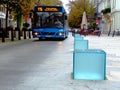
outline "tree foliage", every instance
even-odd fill
[[[85,12],[86,10],[86,15],[87,17],[94,16],[95,8],[90,4],[89,0],[74,0],[76,1],[69,2],[68,6],[70,10],[69,17],[69,23],[70,27],[80,27],[81,22],[84,10]]]
[[[61,0],[34,0],[36,5],[62,5],[62,4]]]
[[[32,10],[35,5],[62,5],[62,2],[59,0],[18,0],[19,4],[20,3],[22,10],[22,14],[25,15],[29,14],[31,10]]]
[[[2,3],[5,8],[7,5],[7,13],[9,10],[9,12],[13,11],[12,12],[14,11],[14,18],[17,22],[17,26],[21,26],[22,24],[23,17],[26,17],[24,18],[28,17],[29,14],[32,9],[33,11],[34,6],[37,5],[62,5],[62,2],[59,0],[0,0],[0,6]],[[6,23],[8,19],[6,17]],[[8,14],[5,15],[8,17]]]
[[[18,11],[16,12],[21,11],[21,13],[23,16],[28,15],[35,5],[62,5],[62,2],[59,0],[1,0],[1,4],[9,4],[7,5],[11,7],[8,8],[12,7],[13,9],[11,10]],[[19,7],[21,8],[18,8]]]
[[[36,4],[32,3],[35,1],[33,0],[19,0],[20,6],[21,4],[22,14],[25,15],[26,15],[30,13],[31,9],[33,9],[33,6]]]

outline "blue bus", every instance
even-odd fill
[[[33,37],[36,38],[43,39],[47,38],[51,38],[64,39],[68,37],[68,25],[67,14],[63,6],[35,6],[33,12]]]

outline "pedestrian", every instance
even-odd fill
[[[90,28],[91,30],[90,23],[88,23],[87,27],[88,25],[87,34],[91,33],[90,32]]]
[[[86,24],[83,24],[83,26],[84,36],[88,35],[87,34],[87,28]]]
[[[101,32],[99,28],[100,27],[96,27],[94,31],[93,32],[94,35],[96,35],[100,36]]]

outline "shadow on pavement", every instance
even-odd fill
[[[33,42],[46,41],[64,41],[66,39],[55,39],[48,38],[44,39],[39,39],[33,40]]]

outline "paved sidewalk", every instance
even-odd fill
[[[98,37],[92,36],[87,36],[89,37],[84,37],[89,40],[89,48],[98,48],[102,49],[106,52],[107,56],[107,61],[106,59],[107,63],[107,79],[111,81],[119,81],[120,83],[120,36],[111,37],[105,36]]]
[[[14,41],[10,41],[12,40],[9,38],[5,38],[5,42],[2,42],[2,38],[0,38],[0,43],[12,42],[19,40],[15,38],[14,37]]]
[[[5,38],[5,42],[2,42],[2,38],[0,38],[0,44],[3,43],[10,43],[23,40],[27,40],[30,39],[28,37],[25,39],[22,37],[21,36],[21,40],[19,40],[16,38],[15,37],[13,41],[12,42],[10,38]]]
[[[67,48],[71,48],[71,53],[67,54],[66,54],[67,57],[63,59],[64,60],[58,58],[57,61],[54,62],[54,65],[57,65],[57,69],[55,66],[50,66],[50,62],[45,65],[44,67],[47,66],[49,66],[49,69],[52,71],[48,73],[48,72],[41,77],[39,77],[43,79],[42,80],[39,85],[39,87],[35,90],[120,90],[120,53],[119,49],[120,45],[120,37],[116,36],[117,37],[112,37],[104,36],[102,35],[101,37],[95,36],[87,36],[83,38],[89,40],[89,49],[103,49],[107,54],[107,66],[106,64],[107,73],[106,78],[107,76],[107,80],[73,80],[72,73],[72,67],[73,65],[71,59],[72,61],[72,53],[73,49],[71,45],[73,46],[74,38],[68,38],[69,46],[64,49],[66,50],[70,50]],[[64,57],[65,55],[61,55]],[[37,81],[39,81],[38,79]],[[72,44],[71,43],[72,41]]]
[[[110,36],[108,37],[107,35],[103,35],[99,37],[97,36],[89,36],[91,35],[84,37],[84,39],[89,40],[89,49],[101,49],[105,51],[106,53],[106,76],[107,80],[99,80],[101,81],[93,80],[72,80],[71,85],[72,89],[70,88],[67,89],[70,90],[120,90],[120,36],[113,36],[115,37]],[[67,90],[66,88],[65,90]]]
[[[11,87],[11,89],[8,88],[7,89],[6,85],[1,85],[1,86],[0,89],[0,90],[2,90],[1,88],[5,88],[6,87],[6,89],[3,90],[7,90],[120,90],[120,37],[118,36],[113,37],[109,36],[110,37],[101,35],[100,37],[96,36],[87,36],[83,38],[89,40],[89,49],[102,49],[106,52],[107,56],[107,67],[106,65],[107,73],[107,80],[73,80],[72,75],[72,70],[73,64],[72,59],[73,45],[74,39],[72,36],[70,37],[62,43],[62,42],[57,43],[61,45],[58,49],[61,49],[56,52],[52,52],[50,57],[45,60],[44,64],[40,65],[37,66],[38,69],[35,69],[36,71],[31,72],[30,76],[27,75],[27,78],[24,79],[24,82],[21,82],[21,84],[19,86]],[[11,83],[8,83],[8,87],[10,87]],[[13,78],[13,79],[17,77],[18,76],[14,77]],[[12,82],[13,84],[15,83],[13,82]],[[10,80],[9,82],[11,82]],[[65,51],[62,51],[63,50]]]

